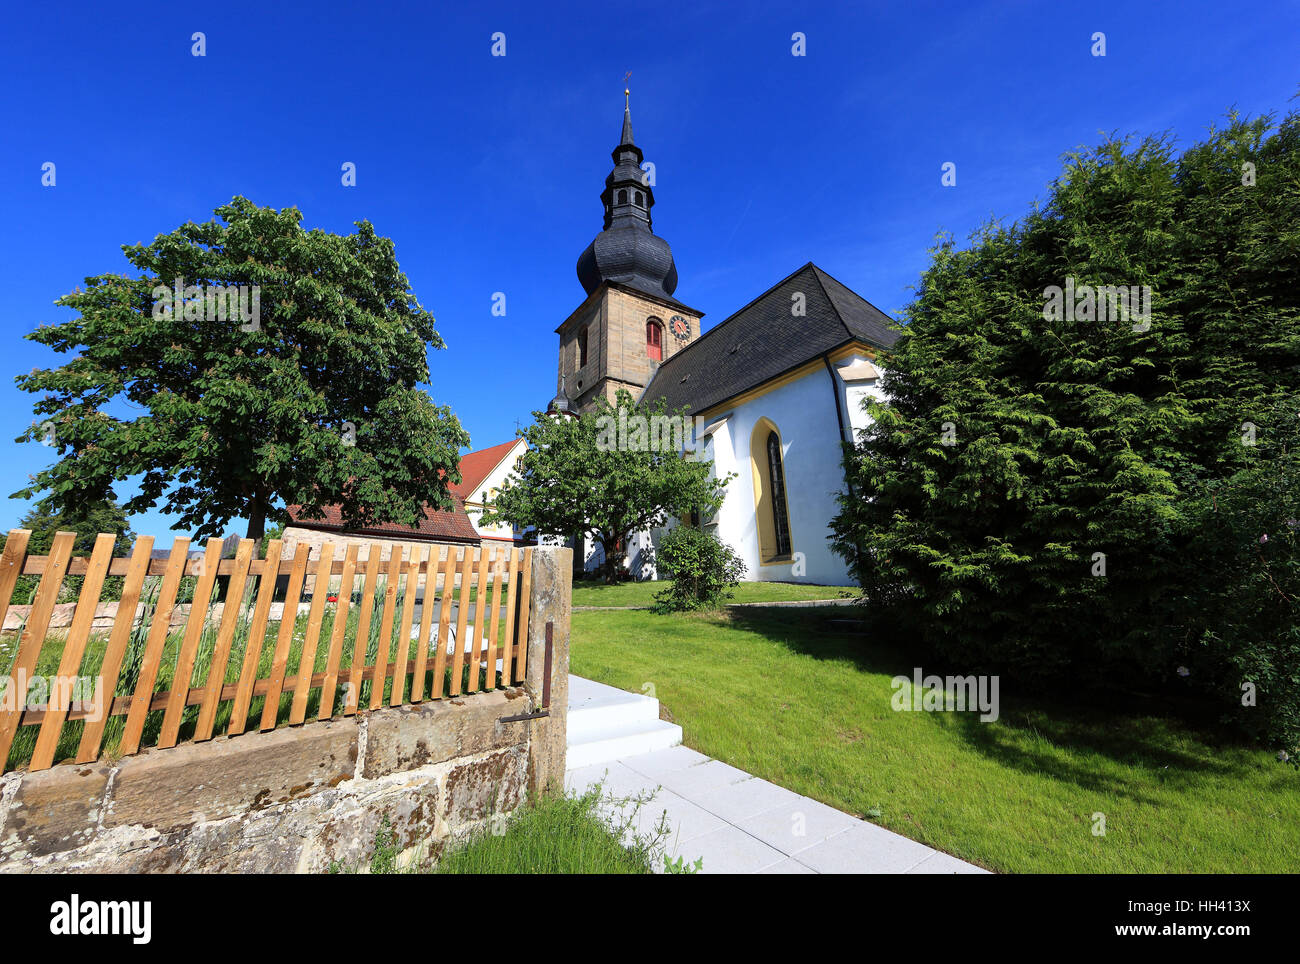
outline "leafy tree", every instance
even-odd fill
[[[534,413],[535,422],[522,432],[528,446],[519,478],[504,485],[481,520],[486,525],[506,523],[522,529],[532,527],[542,534],[588,534],[604,549],[606,581],[616,581],[621,575],[622,548],[634,534],[661,526],[671,517],[685,517],[693,511],[715,511],[720,508],[728,478],[713,479],[711,461],[694,459],[694,454],[635,431],[638,422],[643,428],[651,418],[671,418],[662,401],[653,407],[635,404],[628,392],[620,389],[614,405],[602,398],[596,409],[574,417]],[[610,430],[621,417],[635,429],[628,434]]]
[[[680,611],[712,607],[732,595],[728,590],[736,586],[747,570],[747,566],[732,549],[714,536],[689,525],[678,525],[671,529],[660,542],[657,555],[660,572],[672,578],[672,585],[656,594],[657,608],[666,611]]]
[[[1196,537],[1207,486],[1248,469],[1259,456],[1246,439],[1276,429],[1279,403],[1300,389],[1300,115],[1290,114],[1274,129],[1272,119],[1229,117],[1226,125],[1178,156],[1167,139],[1117,140],[1070,154],[1045,203],[1011,226],[986,224],[961,251],[947,238],[936,248],[885,368],[886,402],[866,405],[874,420],[845,461],[851,488],[833,525],[837,550],[851,562],[868,594],[893,612],[903,630],[955,661],[1111,685],[1122,679],[1174,680],[1188,640],[1205,631],[1182,605],[1219,574],[1211,565],[1181,565],[1202,551]],[[1049,290],[1077,286],[1150,286],[1151,312],[1102,313],[1085,302],[1072,311],[1051,311]],[[1275,634],[1263,646],[1291,645]]]
[[[33,371],[16,379],[20,388],[43,395],[35,404],[36,422],[22,438],[51,442],[60,458],[17,497],[43,492],[54,510],[72,505],[81,490],[103,491],[113,482],[139,475],[139,493],[124,505],[135,514],[159,503],[199,538],[221,535],[230,518],[248,518],[248,537],[261,539],[267,521],[286,523],[288,505],[302,505],[304,517],[320,517],[322,505],[340,504],[346,525],[415,521],[426,507],[449,507],[448,485],[458,480],[458,452],[469,440],[449,408],[435,406],[417,384],[428,380],[427,349],[444,347],[431,315],[417,302],[396,260],[393,245],[364,220],[347,236],[302,228],[299,210],[262,208],[240,196],[216,211],[221,221],[184,225],[148,244],[125,245],[123,251],[140,276],[101,274],[56,303],[80,312],[76,319],[40,327],[26,337],[73,357],[61,367]],[[241,284],[247,290],[243,310],[233,314],[220,292]],[[174,305],[167,289],[183,287]]]
[[[130,553],[135,537],[124,509],[109,495],[100,499],[83,499],[60,511],[53,511],[47,506],[38,504],[28,511],[20,521],[19,528],[31,530],[26,552],[35,555],[48,555],[56,532],[71,531],[77,534],[74,544],[74,555],[89,556],[99,533],[114,533],[117,537],[114,547],[114,556],[123,556]],[[39,583],[39,577],[23,575],[19,577],[11,600],[16,603],[25,603]],[[120,595],[121,577],[107,577],[101,598],[112,599]],[[65,582],[69,595],[79,591],[83,577],[67,575]],[[0,536],[0,551],[7,540],[7,533]]]

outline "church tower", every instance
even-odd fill
[[[613,401],[618,390],[625,389],[638,399],[660,363],[698,338],[702,313],[674,299],[678,276],[669,243],[653,233],[651,211],[655,202],[650,175],[641,168],[643,153],[633,141],[629,98],[626,102],[620,142],[612,153],[614,167],[600,196],[604,210],[603,228],[577,259],[577,275],[588,297],[556,330],[560,338],[557,385],[581,412],[591,410],[600,396]]]

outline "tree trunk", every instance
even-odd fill
[[[266,505],[261,495],[256,495],[249,506],[249,518],[246,538],[255,540],[255,553],[260,557],[265,532],[266,514]]]

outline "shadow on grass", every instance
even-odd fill
[[[976,712],[927,713],[932,725],[948,729],[968,747],[998,764],[1028,773],[1044,774],[1094,792],[1110,792],[1153,803],[1139,788],[1149,785],[1149,778],[1129,780],[1098,766],[1092,755],[1122,766],[1161,771],[1160,782],[1173,788],[1192,786],[1207,777],[1240,773],[1240,760],[1224,759],[1224,752],[1254,749],[1247,744],[1224,739],[1167,697],[1120,691],[1097,692],[1020,683],[1002,673],[999,690],[999,720],[983,723]],[[967,671],[945,665],[912,640],[904,640],[887,622],[861,607],[750,607],[721,615],[735,627],[779,643],[790,650],[819,659],[849,662],[862,672],[911,678],[919,665],[926,676],[965,675]]]

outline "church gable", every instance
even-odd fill
[[[648,402],[666,401],[670,410],[687,408],[694,414],[729,400],[845,344],[857,341],[878,348],[889,348],[899,336],[893,321],[865,300],[810,262],[660,365],[643,396]]]

